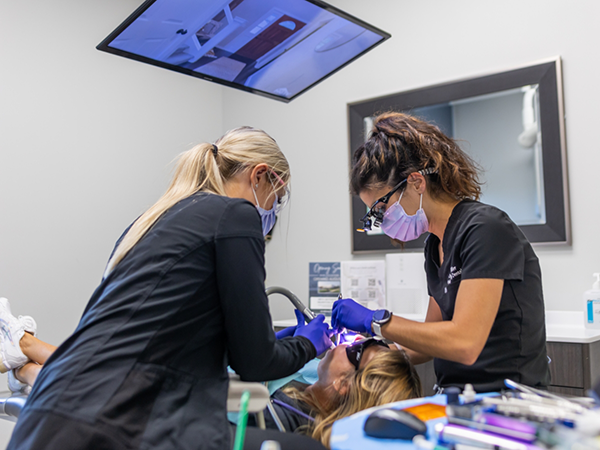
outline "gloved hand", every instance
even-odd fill
[[[366,332],[372,335],[371,323],[374,311],[364,307],[352,299],[347,298],[338,300],[334,304],[332,310],[332,328],[340,330],[344,327],[355,332]]]
[[[310,340],[316,349],[318,355],[324,352],[331,347],[332,343],[330,336],[331,331],[328,326],[324,321],[325,318],[323,314],[319,314],[317,317],[307,324],[299,324],[293,336],[303,336]]]
[[[296,316],[297,320],[297,325],[288,327],[275,333],[277,340],[287,337],[293,336],[298,326],[305,323],[305,319],[303,314],[299,310],[295,309],[294,312]]]

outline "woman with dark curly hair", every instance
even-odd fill
[[[545,343],[544,306],[539,262],[530,244],[519,228],[503,211],[478,201],[481,191],[477,165],[455,142],[433,125],[406,114],[391,112],[377,116],[367,140],[353,155],[350,187],[370,209],[362,220],[365,229],[378,225],[391,238],[404,242],[416,239],[425,232],[430,232],[425,245],[425,267],[430,298],[425,324],[394,316],[387,310],[370,311],[351,299],[338,300],[333,307],[332,326],[375,334],[392,340],[404,348],[415,365],[433,359],[439,388],[472,383],[477,391],[492,391],[502,389],[506,378],[531,386],[544,387],[550,382]]]

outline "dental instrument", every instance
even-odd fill
[[[274,294],[280,294],[288,298],[295,307],[297,309],[303,314],[305,318],[307,323],[311,321],[316,318],[316,314],[314,313],[299,300],[297,296],[287,289],[282,287],[276,286],[272,286],[265,289],[265,291],[267,296]]]
[[[299,311],[303,314],[307,323],[310,322],[318,316],[313,312],[306,306],[302,302],[298,297],[289,290],[285,288],[277,286],[272,286],[265,289],[265,291],[267,296],[274,294],[279,294],[284,296],[288,298],[298,311]],[[331,349],[334,349],[336,345],[332,341]]]

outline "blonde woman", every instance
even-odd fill
[[[285,204],[290,178],[289,164],[274,140],[262,131],[246,127],[232,130],[213,143],[200,144],[180,156],[173,179],[165,194],[124,232],[110,258],[102,282],[94,292],[76,330],[43,365],[13,433],[8,449],[130,449],[135,448],[230,449],[232,432],[226,418],[227,364],[246,380],[270,380],[290,375],[332,344],[322,316],[294,332],[292,336],[278,340],[272,330],[267,298],[264,291],[264,236],[272,226],[276,212]],[[28,359],[24,354],[21,361],[9,364],[14,368]],[[317,442],[307,439],[306,449]]]

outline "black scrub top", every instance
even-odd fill
[[[425,246],[425,267],[429,292],[441,309],[443,320],[452,320],[458,290],[461,280],[482,278],[503,279],[504,285],[498,312],[486,343],[476,362],[470,366],[438,358],[433,359],[438,387],[456,386],[463,387],[467,382],[472,384],[477,392],[496,391],[505,388],[503,380],[507,378],[530,386],[543,387],[549,384],[550,376],[546,351],[545,316],[539,261],[530,244],[516,224],[502,211],[492,206],[470,200],[464,200],[454,207],[443,237],[444,262],[439,264],[439,239],[433,234],[428,237]]]
[[[295,372],[317,355],[314,346],[305,337],[287,338],[277,341],[273,332],[267,297],[264,291],[264,241],[259,213],[252,204],[244,200],[199,193],[181,201],[166,212],[96,289],[74,334],[62,344],[43,367],[16,426],[8,449],[224,449],[230,448],[230,433],[226,413],[228,383],[227,364],[245,380],[263,381],[281,378]]]

